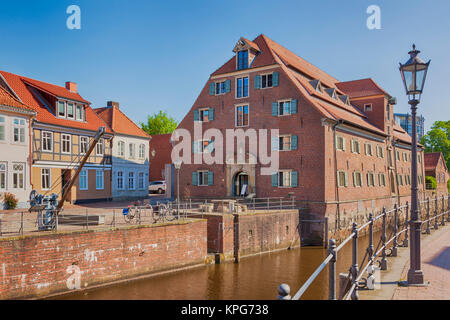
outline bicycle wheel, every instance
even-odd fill
[[[162,204],[156,206],[156,209],[152,209],[152,213],[153,223],[154,223],[158,222],[161,218],[162,217],[161,212],[162,206],[165,206]]]
[[[177,214],[175,209],[169,207],[168,206],[164,216],[166,221],[172,221],[176,219],[177,218]]]

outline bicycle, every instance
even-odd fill
[[[153,210],[152,215],[153,219],[153,223],[155,223],[161,220],[163,221],[161,222],[168,221],[172,221],[178,218],[177,214],[175,209],[171,208],[168,204],[158,203],[157,206],[158,210]]]

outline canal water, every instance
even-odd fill
[[[69,294],[52,299],[81,299],[86,300],[107,299],[130,300],[148,299],[181,300],[185,299],[214,300],[228,299],[226,300],[244,299],[271,300],[277,298],[277,288],[280,283],[290,284],[292,296],[296,292],[326,257],[327,251],[321,248],[306,247],[263,254],[241,259],[239,263],[227,263],[215,265],[209,265],[128,282]],[[328,299],[328,269],[326,267],[301,299]],[[351,264],[351,241],[338,254],[337,272],[343,272],[347,273]],[[359,264],[365,253],[368,242],[368,237],[358,238]],[[374,236],[375,247],[378,242],[379,234]]]

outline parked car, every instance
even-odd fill
[[[151,181],[149,187],[149,193],[156,193],[161,194],[166,192],[166,185],[165,181]]]

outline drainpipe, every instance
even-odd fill
[[[333,142],[334,150],[334,157],[335,177],[335,193],[337,204],[337,224],[336,226],[337,230],[340,230],[340,202],[339,193],[338,182],[337,171],[338,173],[337,166],[337,159],[336,138],[336,127],[344,122],[343,121],[342,119],[340,119],[333,125],[334,139],[334,144]]]
[[[396,185],[397,195],[397,205],[400,206],[401,206],[400,201],[400,196],[398,179],[397,160],[397,150],[395,144],[398,140],[394,139],[393,139],[392,143],[394,160],[394,166],[395,178],[394,180]]]

